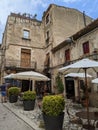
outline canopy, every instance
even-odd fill
[[[48,77],[40,73],[32,71],[27,71],[25,72],[17,73],[11,76],[13,79],[17,79],[26,80],[31,80],[42,81],[46,81],[50,80]]]
[[[93,78],[92,83],[98,83],[98,78],[94,79]]]
[[[6,76],[4,76],[4,79],[12,79],[12,78],[15,74],[12,73]]]
[[[85,69],[92,68],[95,70],[96,67],[98,67],[98,62],[97,62],[93,60],[87,59],[84,59],[80,60],[74,63],[64,67],[60,68],[59,71],[64,73],[65,72],[69,69],[74,69],[75,72],[75,69],[79,69],[77,70],[81,69]]]
[[[85,77],[85,73],[70,73],[64,76],[67,77],[75,77],[84,78]],[[87,77],[93,77],[91,75],[87,74]]]

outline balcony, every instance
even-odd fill
[[[36,62],[32,62],[24,61],[21,62],[20,60],[15,60],[7,59],[4,61],[4,65],[6,69],[12,69],[19,70],[17,69],[31,70],[35,70],[36,68]]]
[[[93,60],[98,61],[98,53],[92,53],[94,54],[84,55],[83,55],[79,58],[75,60],[67,61],[62,65],[65,66],[66,66],[76,62],[84,58],[87,58]]]

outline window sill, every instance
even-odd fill
[[[22,37],[22,41],[23,40],[31,41],[31,39]]]

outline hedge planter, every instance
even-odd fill
[[[65,101],[63,96],[59,95],[52,95],[50,96],[51,95],[43,97],[42,103],[42,107],[43,117],[45,125],[45,130],[62,130],[63,123],[64,117],[64,113],[63,111],[65,107]]]
[[[48,116],[43,113],[43,117],[45,125],[45,130],[62,130],[63,123],[64,117],[64,111],[63,113],[57,116]]]
[[[34,91],[25,91],[23,95],[23,100],[24,110],[28,110],[26,111],[33,110],[34,109],[36,97],[36,92]]]
[[[20,88],[16,87],[11,87],[8,89],[8,94],[10,104],[11,103],[17,102],[19,93],[20,93]]]
[[[18,95],[9,95],[9,101],[10,103],[14,103],[17,102],[18,98]]]
[[[35,100],[24,100],[23,102],[24,110],[28,111],[33,110],[34,110],[35,104]]]

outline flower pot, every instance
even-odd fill
[[[45,130],[62,130],[63,123],[64,117],[64,111],[63,113],[57,116],[47,116],[47,115],[43,113],[43,117],[45,125]]]
[[[24,100],[23,102],[24,110],[30,111],[28,110],[34,110],[35,102],[35,100]]]
[[[10,103],[14,103],[17,102],[18,98],[18,95],[9,95],[9,101]]]

